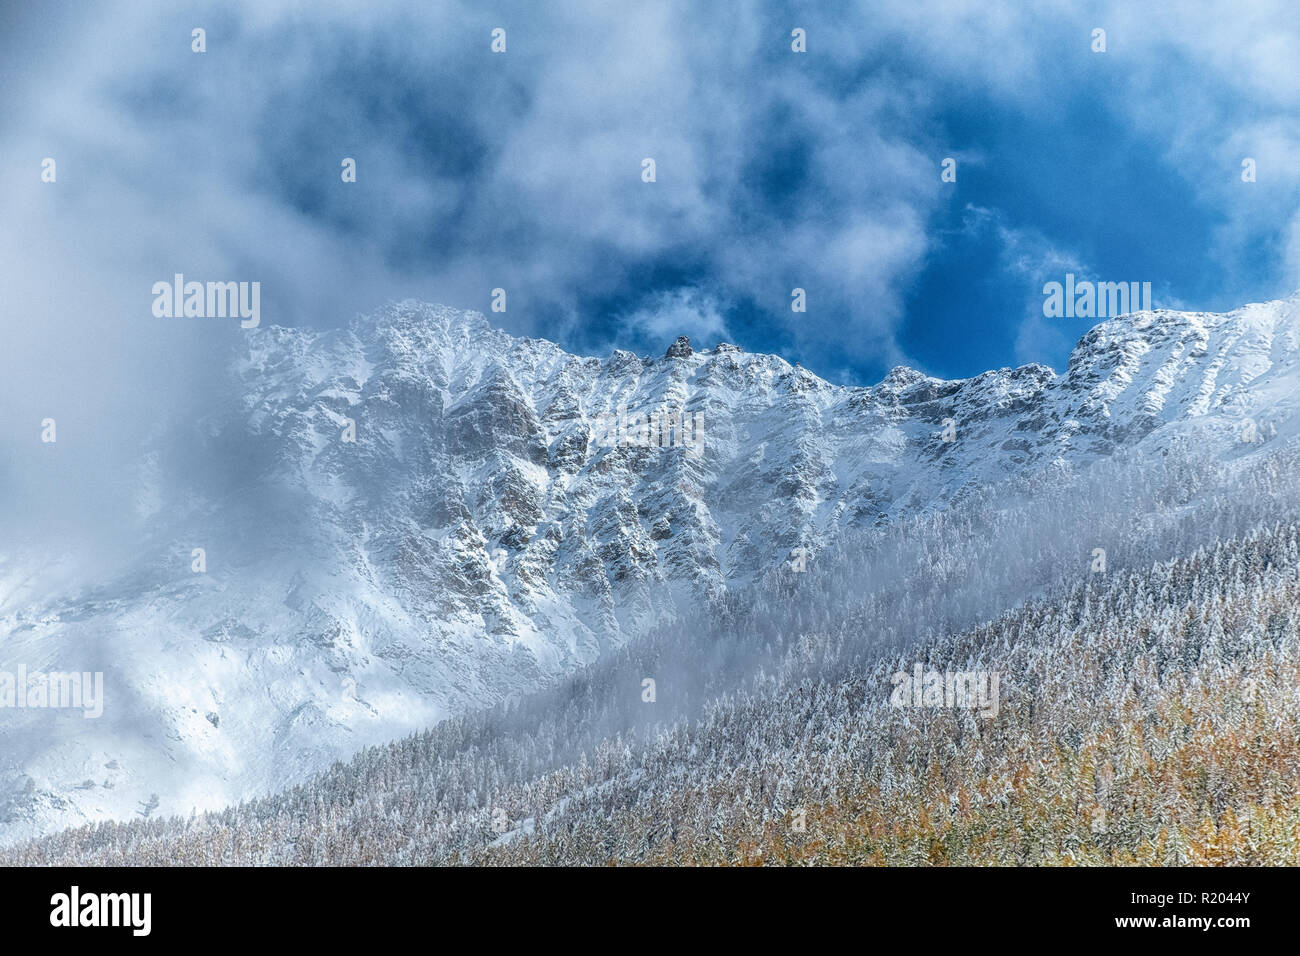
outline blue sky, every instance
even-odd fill
[[[1065,275],[1152,283],[1157,306],[1217,310],[1286,294],[1300,285],[1299,15],[1289,3],[1169,4],[806,3],[373,3],[305,3],[18,5],[6,11],[0,50],[9,109],[1,117],[0,250],[9,266],[5,319],[15,364],[44,373],[30,389],[163,392],[203,378],[214,351],[238,331],[149,324],[150,284],[180,271],[195,277],[262,281],[264,322],[327,327],[406,295],[487,311],[491,288],[507,289],[508,311],[491,319],[513,332],[549,337],[573,352],[604,354],[616,346],[659,355],[677,334],[781,354],[835,381],[871,385],[896,363],[953,378],[1037,360],[1059,368],[1090,320],[1042,318],[1042,284]],[[38,182],[43,156],[58,158],[58,184]],[[940,183],[940,160],[957,158],[958,182]],[[790,289],[807,289],[808,312],[790,312]],[[357,159],[357,183],[340,182],[342,157]],[[1240,182],[1240,161],[1256,158],[1258,182]],[[808,53],[791,52],[792,28],[806,29]],[[490,31],[506,28],[507,52],[491,53]],[[193,27],[207,29],[207,53],[191,52]],[[642,158],[656,159],[657,183],[641,182]],[[1093,27],[1107,30],[1107,52],[1090,50]]]

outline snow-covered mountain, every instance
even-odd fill
[[[217,807],[293,782],[341,757],[469,709],[530,691],[583,666],[691,602],[709,602],[794,559],[810,566],[840,537],[953,501],[976,487],[1046,469],[1076,470],[1127,445],[1156,454],[1177,440],[1224,460],[1249,456],[1294,437],[1300,427],[1300,296],[1221,314],[1150,311],[1103,322],[1082,338],[1062,375],[1038,364],[949,382],[899,367],[873,388],[838,387],[780,359],[723,345],[697,353],[681,338],[660,357],[578,358],[545,341],[511,337],[476,314],[406,301],[332,333],[269,327],[253,330],[210,414],[189,432],[161,435],[141,454],[138,559],[90,584],[49,587],[61,557],[15,549],[0,556],[0,671],[104,671],[105,705],[98,720],[60,710],[0,709],[0,842],[84,820]],[[664,440],[647,440],[636,416],[653,413],[693,424]]]

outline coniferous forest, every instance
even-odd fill
[[[10,847],[0,863],[124,865],[763,864],[1300,864],[1300,505],[1289,477],[1298,462],[1286,449],[1242,468],[1207,462],[1178,448],[1138,469],[1121,456],[1076,476],[1058,474],[982,490],[958,506],[846,538],[799,573],[780,567],[749,592],[683,617],[554,688],[432,727],[391,745],[369,749],[290,790],[216,813],[86,826]],[[999,675],[999,703],[992,717],[973,707],[893,706],[893,676],[916,667]]]

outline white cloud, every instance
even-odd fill
[[[654,342],[671,343],[678,335],[689,335],[695,347],[709,347],[728,338],[729,333],[718,303],[713,297],[694,289],[678,289],[661,293],[653,300],[623,317],[623,321],[642,338]]]

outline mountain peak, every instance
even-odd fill
[[[924,373],[907,366],[894,366],[885,376],[880,385],[891,388],[904,388],[929,378]]]
[[[358,316],[353,323],[354,328],[391,329],[436,329],[444,333],[455,331],[477,332],[490,330],[492,326],[481,312],[458,309],[444,305],[409,298],[399,301],[394,301],[370,313]]]
[[[667,350],[665,354],[665,358],[683,358],[690,357],[693,353],[690,343],[689,337],[681,334]]]

